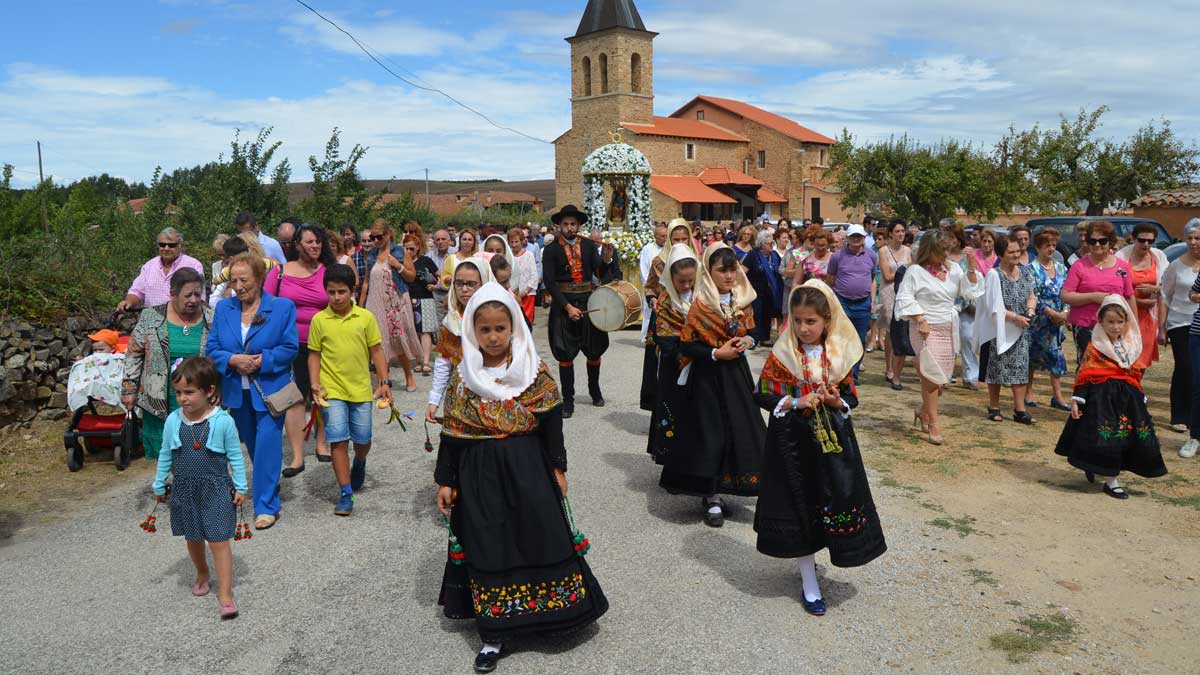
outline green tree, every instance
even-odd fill
[[[1200,150],[1186,144],[1176,136],[1169,121],[1150,122],[1122,142],[1101,136],[1102,118],[1109,108],[1103,106],[1091,111],[1082,108],[1074,118],[1061,116],[1057,128],[1043,129],[1038,126],[1019,132],[1012,128],[997,146],[996,154],[1012,161],[1005,167],[1006,187],[1016,188],[1008,196],[1016,204],[1047,211],[1086,208],[1087,215],[1102,215],[1106,207],[1125,204],[1152,190],[1168,188],[1193,180],[1200,169]]]
[[[309,167],[312,173],[311,196],[301,203],[298,210],[304,219],[328,227],[334,227],[348,222],[358,228],[365,227],[377,214],[375,209],[380,197],[368,193],[358,174],[357,165],[367,151],[366,147],[356,144],[344,159],[340,150],[340,131],[335,127],[326,145],[323,161],[314,156],[309,156]]]

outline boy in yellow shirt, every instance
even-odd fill
[[[371,446],[371,431],[373,398],[391,402],[391,383],[378,323],[372,313],[354,304],[353,295],[355,283],[354,271],[349,266],[337,264],[325,269],[324,284],[330,304],[312,318],[310,330],[308,365],[314,398],[328,404],[324,409],[326,436],[331,447],[333,468],[341,491],[334,514],[348,517],[353,511],[353,494],[362,488],[365,477],[366,458]],[[372,392],[369,363],[373,363],[380,380],[378,387]],[[354,441],[354,466],[349,466],[348,447]]]

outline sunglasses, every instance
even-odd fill
[[[404,247],[404,250],[415,253],[417,249],[414,247]]]
[[[1109,239],[1107,237],[1097,238],[1092,238],[1088,237],[1090,238],[1086,238],[1086,242],[1090,245],[1094,246],[1099,245],[1106,245],[1109,243]]]
[[[472,281],[461,281],[455,280],[452,284],[454,288],[463,290],[476,289],[482,285],[478,282]]]
[[[1155,244],[1155,239],[1151,238],[1148,239],[1144,238],[1137,238],[1137,242],[1142,244],[1151,245]]]
[[[384,239],[385,235],[379,234],[373,234],[369,236],[370,241],[379,241],[383,239]]]
[[[174,249],[179,247],[181,245],[177,242],[158,242],[157,245],[160,248]]]

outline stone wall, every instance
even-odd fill
[[[57,327],[38,327],[22,321],[0,320],[0,423],[0,427],[27,422],[38,416],[44,419],[63,419],[68,415],[66,388],[70,367],[79,358],[91,353],[91,342],[86,335],[100,329],[99,323],[80,319],[68,319]]]

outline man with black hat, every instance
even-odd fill
[[[544,283],[552,298],[549,320],[549,341],[552,352],[559,365],[559,379],[563,395],[563,418],[571,418],[574,408],[574,360],[581,350],[587,360],[588,388],[594,405],[598,407],[605,405],[599,382],[601,359],[609,344],[608,334],[594,327],[586,313],[588,299],[594,288],[593,277],[605,284],[621,278],[620,267],[611,249],[605,250],[579,233],[580,226],[587,222],[588,216],[573,205],[567,205],[550,218],[558,228],[558,235],[544,249],[542,258]]]

